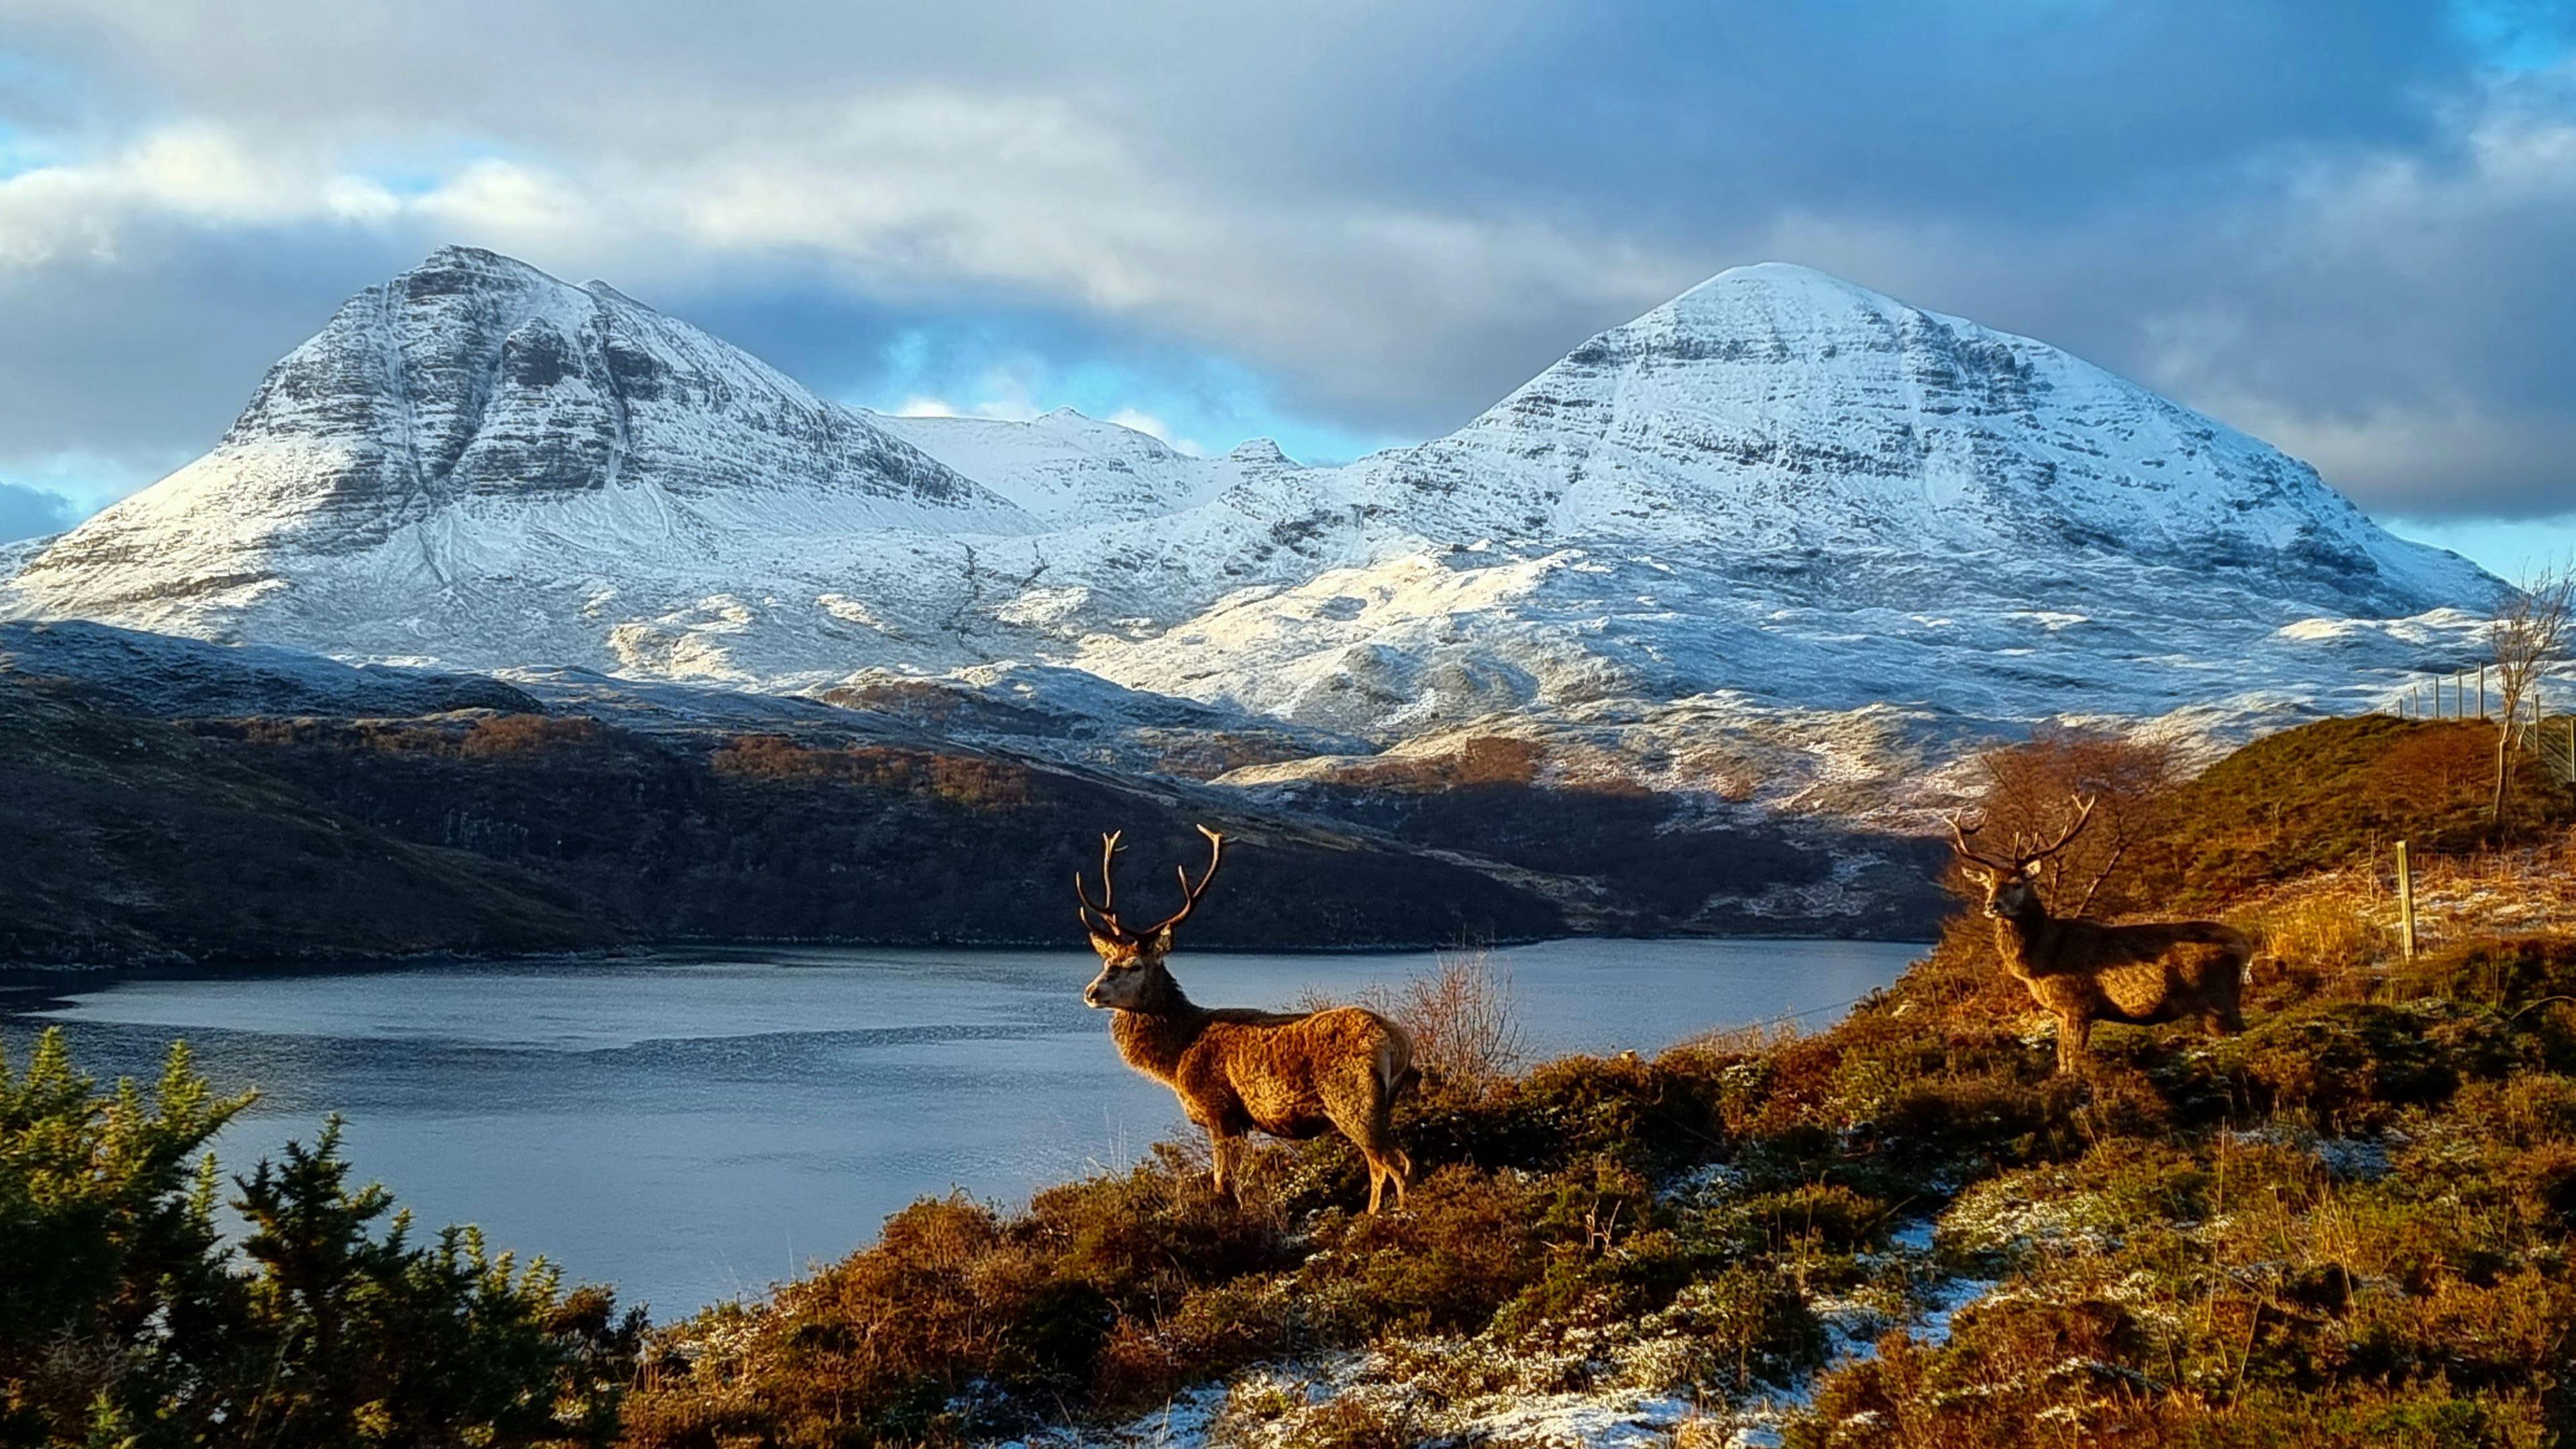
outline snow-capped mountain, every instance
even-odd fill
[[[887,529],[1005,533],[1037,530],[1040,522],[848,410],[827,403],[752,357],[596,283],[577,288],[490,252],[451,248],[345,304],[320,333],[273,366],[235,425],[210,453],[63,537],[23,566],[14,588],[47,610],[211,636],[273,639],[361,652],[415,637],[429,654],[481,612],[559,608],[567,585],[585,601],[615,592],[621,574],[731,566],[741,555]]]
[[[492,254],[452,249],[357,299],[272,372],[233,431],[209,455],[36,552],[0,591],[0,610],[483,668],[560,665],[793,690],[885,670],[931,674],[1030,663],[1387,740],[1496,715],[1599,720],[1622,701],[1729,700],[1753,710],[1848,710],[1896,699],[1979,720],[2265,708],[2393,693],[2393,673],[2445,658],[2498,585],[2463,559],[2388,536],[2296,459],[2044,344],[1920,310],[1801,267],[1738,267],[1583,345],[1455,434],[1334,468],[1300,466],[1266,443],[1194,459],[1139,433],[1062,411],[1028,422],[878,416],[832,406],[728,345],[595,284],[579,289]]]
[[[1195,507],[1254,475],[1297,469],[1271,439],[1249,441],[1219,460],[1181,454],[1158,438],[1114,423],[1092,419],[1068,407],[1027,421],[964,417],[863,414],[871,423],[989,488],[1054,529],[1106,522],[1135,522]]]

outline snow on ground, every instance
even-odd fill
[[[1809,1408],[1818,1373],[1732,1397],[1696,1388],[1671,1368],[1693,1361],[1687,1333],[1658,1329],[1657,1322],[1687,1322],[1687,1302],[1631,1327],[1574,1331],[1540,1348],[1503,1346],[1483,1337],[1404,1340],[1304,1363],[1260,1366],[1185,1392],[1163,1408],[1103,1430],[1060,1428],[1003,1443],[1006,1449],[1294,1449],[1340,1410],[1361,1409],[1376,1422],[1402,1424],[1428,1442],[1493,1443],[1540,1449],[1646,1449],[1674,1445],[1762,1449],[1778,1445],[1784,1424]],[[1933,1253],[1934,1225],[1928,1218],[1900,1227],[1876,1261],[1911,1277],[1901,1303],[1871,1295],[1815,1298],[1810,1305],[1828,1329],[1827,1370],[1873,1357],[1882,1334],[1899,1327],[1927,1345],[1946,1343],[1955,1316],[1996,1289],[1996,1280],[1943,1271]],[[1730,1170],[1715,1166],[1673,1186],[1680,1200],[1717,1201],[1738,1188]]]

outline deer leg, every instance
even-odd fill
[[[2061,1073],[2080,1071],[2088,1054],[2089,1038],[2092,1022],[2089,1016],[2075,1013],[2060,1014],[2057,1045],[2058,1069]]]
[[[1212,1172],[1214,1188],[1219,1197],[1234,1197],[1239,1185],[1238,1176],[1234,1170],[1238,1151],[1243,1140],[1239,1135],[1229,1134],[1212,1127],[1210,1131]]]
[[[1339,1108],[1328,1105],[1327,1113],[1338,1130],[1359,1150],[1367,1164],[1370,1177],[1369,1212],[1373,1215],[1380,1211],[1386,1182],[1395,1183],[1398,1206],[1402,1206],[1410,1169],[1410,1158],[1392,1145],[1390,1129],[1391,1103],[1384,1095],[1373,1094],[1365,1106],[1351,1111],[1357,1104]]]
[[[1377,1147],[1387,1180],[1393,1183],[1396,1191],[1396,1205],[1399,1211],[1403,1208],[1412,1170],[1410,1155],[1392,1144],[1391,1121],[1392,1100],[1381,1100],[1377,1105],[1373,1124]]]

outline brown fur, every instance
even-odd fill
[[[2197,1020],[2212,1037],[2242,1031],[2239,996],[2254,944],[2241,932],[2217,922],[2110,924],[2087,919],[2051,917],[2023,867],[1965,860],[1962,867],[1986,890],[1986,912],[1994,918],[1997,949],[2008,972],[2025,985],[2035,1002],[2058,1018],[2058,1070],[2078,1070],[2088,1053],[2090,1030],[2096,1021],[2141,1025]]]
[[[1359,1149],[1370,1171],[1370,1213],[1379,1211],[1384,1186],[1392,1182],[1401,1208],[1411,1173],[1411,1159],[1391,1140],[1391,1113],[1397,1097],[1416,1080],[1410,1041],[1397,1025],[1362,1008],[1344,1007],[1302,1014],[1196,1006],[1165,968],[1161,948],[1168,939],[1129,945],[1095,936],[1093,942],[1105,965],[1085,994],[1086,1003],[1113,1010],[1112,1037],[1127,1064],[1172,1088],[1190,1119],[1210,1135],[1214,1183],[1220,1192],[1234,1191],[1236,1152],[1252,1130],[1297,1141],[1337,1129]]]

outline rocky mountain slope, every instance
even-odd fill
[[[1335,468],[1301,466],[1264,442],[1201,460],[1135,432],[1061,411],[1029,422],[880,417],[830,405],[741,352],[596,283],[576,288],[493,254],[453,248],[358,298],[278,366],[214,452],[34,553],[0,591],[1,610],[478,668],[559,665],[776,690],[823,688],[873,669],[912,676],[1033,663],[1077,697],[1086,675],[1386,742],[1501,714],[1554,722],[1617,700],[1842,712],[1893,699],[1984,722],[2213,707],[2220,715],[2366,701],[2455,648],[2496,585],[2464,560],[2388,536],[2293,458],[2045,345],[1922,311],[1801,267],[1739,267],[1588,343],[1451,436]]]
[[[209,454],[60,539],[23,566],[13,592],[42,611],[209,637],[323,645],[342,653],[422,653],[474,665],[616,658],[621,625],[679,599],[668,582],[808,564],[821,575],[851,537],[895,529],[1003,535],[1039,527],[1026,513],[741,352],[596,283],[578,289],[493,253],[451,248],[345,304],[322,331],[273,367],[236,424]]]

